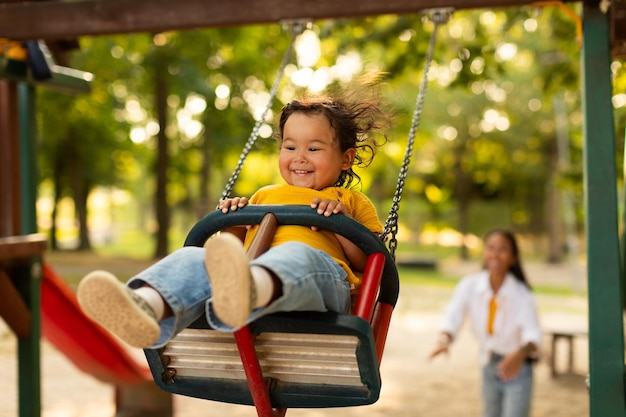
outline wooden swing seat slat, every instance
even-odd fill
[[[330,380],[340,385],[348,385],[361,386],[358,363],[355,355],[358,339],[353,336],[304,335],[288,333],[266,332],[255,338],[255,347],[264,376],[282,381],[296,383],[325,383]],[[187,329],[167,345],[163,353],[169,360],[169,368],[175,368],[177,377],[192,377],[213,378],[219,372],[222,378],[242,379],[246,378],[242,363],[232,335],[228,338],[223,338],[223,332],[211,330]]]
[[[255,403],[259,395],[268,399],[274,409],[340,407],[370,404],[378,400],[381,384],[379,367],[391,313],[398,296],[398,277],[394,262],[380,239],[354,220],[340,215],[329,218],[318,215],[309,206],[248,206],[233,213],[212,212],[193,227],[187,238],[185,246],[202,246],[208,237],[225,228],[236,225],[259,224],[267,213],[271,213],[275,225],[290,224],[319,227],[341,234],[359,246],[372,259],[371,276],[377,276],[381,283],[362,285],[370,288],[367,295],[358,298],[356,310],[367,317],[349,314],[306,312],[279,313],[260,318],[245,328],[246,336],[250,334],[254,363],[247,363],[236,334],[215,331],[210,328],[204,317],[200,318],[161,349],[146,349],[145,351],[156,385],[168,392],[210,400],[239,404],[256,405],[260,415],[274,415],[260,410],[268,408]],[[259,388],[250,379],[248,366],[260,368],[264,394],[258,392]]]

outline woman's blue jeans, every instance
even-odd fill
[[[254,310],[248,319],[248,323],[270,313],[289,311],[333,311],[341,313],[349,312],[350,306],[350,290],[345,271],[326,253],[299,242],[289,242],[272,248],[254,260],[250,264],[264,267],[274,273],[282,283],[282,295],[268,306]],[[160,322],[161,334],[159,340],[151,348],[162,347],[173,337],[205,313],[210,325],[215,329],[225,331],[237,330],[222,323],[216,316],[212,308],[210,284],[204,262],[206,249],[197,247],[183,247],[138,274],[129,281],[127,285],[132,288],[137,288],[147,283],[159,292],[171,308],[174,315]]]
[[[484,412],[483,417],[528,417],[530,414],[530,408],[532,395],[533,379],[533,371],[532,364],[528,361],[524,362],[517,377],[509,381],[502,381],[498,376],[497,366],[503,357],[499,355],[492,355],[490,361],[483,369],[482,391]]]

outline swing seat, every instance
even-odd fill
[[[271,213],[276,225],[287,224],[319,227],[341,234],[359,246],[368,256],[368,263],[353,314],[306,312],[277,313],[263,317],[233,334],[210,329],[204,315],[160,349],[146,349],[145,353],[156,384],[167,392],[229,403],[259,406],[258,396],[265,397],[273,409],[339,407],[372,404],[379,398],[381,384],[379,367],[392,311],[397,300],[399,287],[397,270],[393,259],[380,239],[355,220],[343,215],[321,216],[308,206],[251,205],[227,214],[218,211],[211,213],[199,221],[188,234],[185,246],[202,246],[209,237],[220,230],[230,226],[259,224]],[[256,367],[259,375],[256,379],[246,374]]]
[[[269,398],[273,408],[312,408],[350,406],[370,404],[377,400],[380,392],[380,376],[371,329],[368,323],[356,316],[307,312],[303,313],[276,314],[264,317],[250,324],[250,330],[254,336],[254,345],[266,383],[270,381]],[[237,404],[254,405],[253,400],[233,334],[208,329],[205,322],[200,321],[182,332],[167,345],[162,352],[148,351],[147,357],[158,365],[153,371],[157,385],[166,391],[204,399]],[[165,368],[162,362],[169,363]]]

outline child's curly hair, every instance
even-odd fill
[[[357,150],[353,165],[366,168],[371,162],[376,152],[376,148],[382,145],[386,140],[384,133],[375,132],[389,125],[390,118],[381,109],[379,96],[361,98],[354,93],[349,95],[344,94],[341,98],[332,98],[328,96],[308,96],[289,102],[283,107],[279,123],[278,140],[282,142],[284,126],[289,117],[294,113],[315,114],[320,114],[326,117],[334,131],[342,152],[352,148]],[[351,168],[342,171],[334,186],[349,188],[356,179],[355,185],[361,181],[360,177]],[[384,139],[378,142],[373,134],[380,135]]]

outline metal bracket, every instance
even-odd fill
[[[436,23],[441,24],[447,23],[452,15],[454,11],[454,7],[446,7],[440,8],[423,9],[423,15],[427,16],[427,18]]]
[[[302,33],[306,29],[310,29],[312,26],[313,20],[309,18],[305,18],[301,19],[285,19],[280,22],[284,30],[291,30],[296,36]]]

